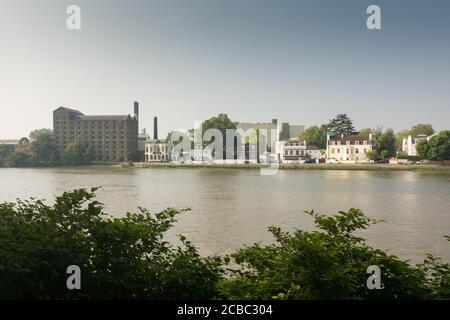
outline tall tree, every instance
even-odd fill
[[[215,116],[210,118],[206,120],[202,123],[202,131],[203,133],[209,129],[217,129],[221,131],[223,135],[225,142],[226,130],[227,129],[236,129],[236,123],[230,120],[230,119],[227,114],[221,113],[217,116]]]
[[[371,128],[365,128],[361,129],[358,133],[358,135],[365,137],[369,136],[370,133],[374,134],[375,132],[375,130]]]
[[[418,124],[417,124],[411,128],[410,133],[412,136],[416,136],[422,134],[424,134],[428,136],[432,135],[435,132],[431,124],[426,124],[420,123]]]
[[[316,125],[309,127],[298,137],[301,140],[305,140],[308,144],[313,145],[321,149],[326,149],[326,145],[327,125],[321,125],[320,127]]]
[[[226,156],[226,130],[229,129],[236,129],[236,127],[237,123],[230,120],[230,119],[227,114],[221,113],[216,116],[210,118],[206,120],[202,123],[202,138],[204,134],[208,129],[215,129],[219,130],[222,134],[223,140],[223,158],[227,157]],[[204,142],[206,146],[210,142]],[[236,155],[236,151],[235,149],[235,153]]]
[[[49,166],[57,164],[59,161],[59,156],[57,152],[54,137],[52,131],[49,129],[39,129],[29,133],[33,140],[32,144],[33,156],[33,161],[37,164],[44,166]]]
[[[396,155],[396,137],[393,129],[390,129],[390,128],[385,131],[381,133],[376,135],[375,140],[374,148],[377,153],[383,157],[391,157]]]
[[[29,137],[30,139],[35,140],[39,138],[39,137],[43,135],[46,136],[53,134],[53,132],[51,129],[45,128],[41,128],[43,129],[36,129],[30,132]]]
[[[354,133],[355,129],[353,125],[353,122],[347,114],[337,114],[336,117],[330,120],[328,125],[328,129],[331,134],[337,136],[344,134],[342,135],[350,135]]]

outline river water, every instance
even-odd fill
[[[199,249],[202,254],[220,254],[229,253],[240,246],[258,241],[268,243],[272,238],[266,227],[276,225],[288,230],[313,228],[312,219],[302,211],[312,209],[324,213],[332,213],[354,207],[362,209],[366,215],[387,221],[361,233],[376,247],[389,250],[393,254],[415,262],[421,261],[426,253],[434,253],[450,261],[450,244],[442,235],[450,235],[450,174],[418,172],[390,171],[286,170],[272,176],[261,176],[258,170],[228,169],[119,168],[94,166],[90,167],[38,169],[0,169],[0,201],[12,201],[17,198],[36,197],[52,201],[56,195],[68,190],[83,187],[103,186],[98,192],[98,199],[105,204],[107,213],[122,215],[127,211],[135,211],[139,205],[158,212],[166,207],[191,208],[190,212],[182,214],[169,236],[172,240],[175,234],[181,233],[187,236]]]

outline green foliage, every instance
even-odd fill
[[[416,151],[420,158],[423,159],[428,159],[428,154],[430,147],[430,146],[427,140],[421,140],[417,142],[416,147]]]
[[[327,125],[322,125],[318,128],[317,124],[306,129],[303,134],[301,134],[298,138],[301,140],[306,140],[308,144],[313,145],[319,148],[320,149],[325,149],[326,147]]]
[[[374,134],[375,132],[375,130],[371,128],[365,128],[361,129],[358,133],[358,135],[366,137],[368,137],[370,133]]]
[[[59,157],[56,148],[55,140],[52,131],[49,129],[38,129],[30,133],[30,137],[32,136],[33,141],[32,145],[33,149],[33,161],[37,164],[43,166],[50,166],[55,165],[59,163]]]
[[[410,133],[410,130],[402,130],[398,132],[397,131],[396,138],[396,144],[397,150],[401,151],[402,150],[402,146],[403,138],[407,138]]]
[[[4,145],[0,146],[0,166],[15,167],[46,166],[51,166],[59,164],[59,157],[56,150],[52,130],[48,129],[38,129],[31,132],[29,136],[33,139],[31,151],[27,149],[22,148],[22,150],[15,151],[15,147],[12,145]],[[18,143],[23,147],[30,144],[28,138],[22,138]]]
[[[427,124],[419,123],[412,127],[409,133],[410,134],[414,137],[419,135],[424,134],[428,136],[432,135],[435,132],[431,124]]]
[[[365,155],[368,160],[374,160],[378,158],[380,158],[380,154],[375,150],[373,149],[371,149],[367,151]]]
[[[206,120],[202,123],[202,135],[209,129],[217,129],[222,132],[222,134],[224,138],[224,142],[225,142],[226,136],[226,129],[236,129],[236,123],[230,120],[227,114],[220,113],[219,115]]]
[[[396,140],[396,145],[398,150],[401,150],[403,138],[408,137],[408,135],[415,137],[419,135],[424,134],[428,136],[432,135],[435,132],[431,124],[425,124],[419,123],[412,127],[411,129],[407,130],[402,130],[398,132],[397,131]]]
[[[82,141],[78,141],[67,145],[67,146],[62,155],[62,159],[64,164],[69,165],[79,165],[88,164],[93,161],[94,156],[92,146],[87,143]]]
[[[236,123],[230,120],[230,119],[227,114],[220,113],[219,115],[206,120],[202,123],[202,136],[203,138],[205,132],[209,129],[215,129],[219,130],[222,134],[223,140],[223,158],[227,157],[226,156],[226,152],[225,148],[226,144],[226,130],[229,129],[236,129]],[[204,141],[205,147],[209,142],[205,141],[205,143]]]
[[[35,165],[32,158],[33,157],[32,153],[28,150],[23,150],[15,152],[14,152],[9,155],[4,161],[4,165],[7,167],[30,167]]]
[[[12,145],[1,144],[0,147],[0,167],[7,166],[6,161],[14,152],[14,146]]]
[[[238,299],[450,299],[450,265],[429,254],[423,263],[415,266],[368,245],[366,240],[360,236],[362,231],[379,222],[366,216],[358,209],[343,210],[332,216],[307,212],[314,220],[317,230],[309,231],[299,230],[289,233],[275,227],[269,228],[276,241],[269,245],[256,244],[239,249],[229,257],[201,257],[194,246],[183,236],[179,236],[180,242],[177,246],[166,241],[165,237],[182,211],[169,208],[156,214],[142,208],[136,213],[128,213],[120,218],[106,215],[102,204],[94,200],[96,188],[90,191],[82,189],[64,193],[51,206],[34,199],[0,204],[0,299]],[[72,264],[81,268],[81,290],[67,290],[67,268]],[[367,266],[380,266],[382,290],[367,289]]]
[[[355,129],[353,125],[353,121],[351,120],[347,114],[337,114],[336,117],[330,120],[328,126],[328,131],[332,133],[334,136],[347,135],[351,135],[355,133]]]
[[[416,146],[416,149],[419,155],[422,159],[439,160],[450,160],[450,131],[442,131],[430,138],[429,141],[423,140],[419,141]]]
[[[387,129],[386,131],[378,133],[374,138],[375,142],[374,144],[374,148],[378,154],[382,156],[383,158],[388,157],[392,157],[396,155],[396,137],[394,132],[393,129]]]
[[[35,140],[40,138],[42,136],[46,136],[53,135],[53,133],[52,129],[44,128],[40,129],[36,129],[30,132],[29,136],[31,140]]]
[[[258,244],[240,249],[230,257],[230,261],[239,267],[230,268],[230,277],[222,279],[218,286],[222,298],[237,299],[409,299],[444,298],[449,294],[448,264],[434,264],[431,256],[425,265],[414,267],[396,257],[369,246],[363,238],[354,234],[379,222],[364,216],[359,209],[351,209],[347,212],[340,212],[333,216],[329,216],[308,212],[314,219],[318,231],[306,231],[298,230],[291,234],[273,226],[269,229],[276,240],[275,244],[264,246]],[[367,267],[373,265],[380,266],[383,290],[369,290],[366,285],[367,276]]]
[[[220,274],[220,258],[202,258],[188,240],[181,236],[181,246],[172,246],[162,237],[172,226],[180,211],[169,209],[159,213],[151,213],[144,208],[137,213],[127,213],[123,218],[114,218],[104,214],[102,204],[94,200],[95,189],[88,191],[83,189],[65,193],[57,198],[52,207],[39,200],[21,201],[0,204],[0,299],[70,299],[74,298],[89,299],[207,299],[216,296],[215,286]],[[66,286],[66,268],[71,265],[78,265],[81,270],[82,290],[68,290]]]

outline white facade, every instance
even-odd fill
[[[149,141],[146,143],[145,150],[145,161],[148,162],[167,162],[171,161],[171,155],[172,147],[170,144],[161,142],[159,141]]]
[[[305,141],[294,139],[287,141],[278,141],[276,144],[276,157],[279,163],[301,163],[308,159],[321,159],[321,153],[317,147],[309,145]]]
[[[403,152],[409,156],[417,156],[416,145],[419,141],[424,140],[429,140],[429,138],[431,138],[426,135],[419,135],[413,138],[410,134],[408,137],[404,137],[402,143],[402,152]]]
[[[285,163],[297,163],[306,158],[306,143],[305,141],[297,140],[290,140],[285,143],[282,150],[282,162]]]
[[[314,146],[308,145],[307,144],[306,152],[312,160],[313,159],[320,159],[322,156],[320,149]]]
[[[366,153],[370,150],[372,150],[372,134],[370,134],[369,137],[357,136],[349,136],[333,137],[327,136],[327,140],[326,159],[335,159],[339,161],[353,163],[363,160],[367,160]]]

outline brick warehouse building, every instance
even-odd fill
[[[134,102],[134,116],[128,115],[85,115],[79,111],[63,107],[60,107],[53,111],[53,130],[58,150],[61,155],[68,144],[78,141],[83,141],[89,143],[93,148],[96,162],[116,162],[129,160],[133,160],[138,151],[138,134],[139,106],[138,102]]]

